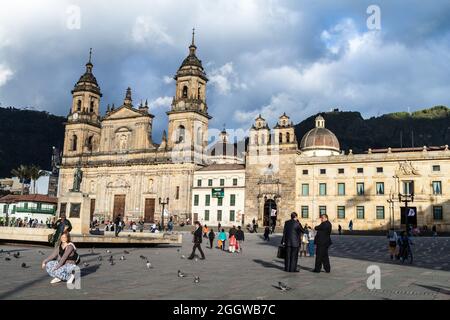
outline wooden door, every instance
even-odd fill
[[[149,199],[145,199],[145,205],[144,218],[144,222],[147,223],[154,222],[155,206],[155,199],[151,198],[147,198]]]
[[[113,218],[114,220],[119,214],[123,220],[124,219],[125,209],[125,195],[115,195],[114,198]]]
[[[90,221],[93,221],[94,211],[95,213],[95,207],[96,201],[95,199],[91,199],[90,204]]]

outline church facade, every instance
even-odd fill
[[[204,166],[208,134],[208,123],[210,119],[206,102],[206,85],[208,81],[201,62],[196,55],[196,48],[193,36],[188,55],[175,75],[176,87],[171,109],[168,113],[168,129],[164,131],[161,143],[155,143],[152,138],[153,117],[147,103],[134,106],[131,88],[126,89],[124,100],[120,107],[108,106],[106,114],[101,115],[99,111],[102,94],[93,72],[93,65],[90,58],[85,71],[72,91],[73,100],[65,127],[64,149],[60,168],[59,203],[59,214],[65,213],[69,217],[78,218],[80,207],[90,211],[90,219],[111,220],[119,215],[126,220],[136,220],[142,218],[147,222],[160,221],[162,217],[162,207],[159,202],[169,202],[169,210],[172,217],[184,220],[191,214],[191,191],[194,169]],[[75,191],[83,195],[80,200],[72,200]],[[77,171],[82,171],[82,177],[77,178]]]
[[[278,226],[289,219],[290,213],[296,211],[303,224],[314,225],[318,224],[320,215],[326,213],[336,229],[339,224],[347,231],[351,224],[354,230],[385,230],[390,227],[404,228],[406,224],[422,228],[436,226],[437,231],[450,231],[450,152],[448,145],[439,147],[370,149],[364,154],[353,154],[351,150],[347,152],[341,151],[338,138],[325,127],[325,119],[319,115],[315,121],[315,127],[305,134],[298,144],[294,133],[294,129],[287,116],[283,114],[272,131],[267,124],[266,120],[259,116],[250,130],[249,144],[246,159],[246,216],[265,226],[275,220]],[[276,217],[272,216],[275,209]]]

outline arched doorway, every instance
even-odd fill
[[[264,212],[263,223],[264,227],[268,226],[272,226],[276,222],[277,214],[277,207],[276,202],[272,199],[267,199],[264,204]]]

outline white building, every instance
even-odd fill
[[[228,135],[224,129],[220,136],[219,140],[209,152],[209,165],[194,172],[192,198],[192,205],[193,221],[199,220],[204,225],[215,227],[220,223],[223,226],[243,225],[246,223],[244,214],[245,198],[245,176],[244,153],[244,141],[237,143],[228,143]]]
[[[8,215],[9,220],[14,219],[16,220],[20,218],[23,220],[28,219],[38,219],[39,222],[45,223],[48,218],[52,218],[56,215],[57,202],[57,198],[46,196],[48,195],[33,194],[31,195],[8,195],[0,198],[0,218],[5,220]]]

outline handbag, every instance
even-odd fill
[[[286,247],[283,245],[281,245],[278,247],[277,258],[284,259],[286,256]]]

